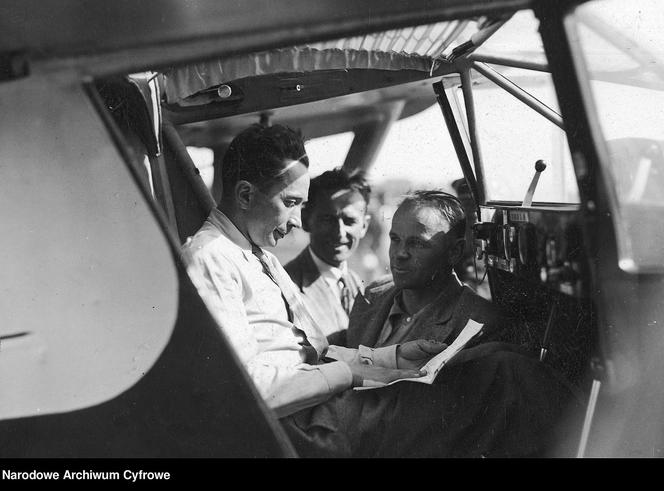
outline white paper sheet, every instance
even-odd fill
[[[386,386],[405,381],[432,384],[443,366],[453,357],[475,336],[479,333],[483,325],[469,318],[468,323],[454,341],[442,352],[432,358],[421,369],[427,372],[425,376],[414,378],[409,378],[399,379],[387,384],[380,382],[369,380],[365,380],[362,387],[355,387],[354,390],[367,390]]]

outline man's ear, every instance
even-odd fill
[[[449,250],[450,265],[454,266],[459,263],[462,259],[464,254],[465,246],[465,238],[457,238],[451,246]]]
[[[367,213],[364,217],[364,222],[363,227],[360,233],[359,237],[363,239],[366,234],[371,220],[371,215]]]
[[[236,183],[234,191],[235,193],[235,200],[239,208],[243,210],[246,210],[250,208],[253,201],[255,192],[255,188],[253,184],[245,180],[241,180]]]

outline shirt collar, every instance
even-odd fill
[[[338,267],[333,266],[325,262],[316,255],[310,245],[308,248],[309,253],[317,268],[320,273],[324,278],[332,280],[336,282],[348,271],[347,263],[344,262]]]
[[[406,315],[412,317],[418,316],[422,312],[427,310],[436,305],[448,305],[452,304],[452,299],[460,294],[463,289],[463,285],[459,280],[455,273],[454,275],[454,285],[442,291],[433,301],[426,305],[417,312],[412,314],[408,314],[403,307],[402,300],[403,290],[399,290],[394,297],[392,306],[388,314],[388,319],[395,315]]]
[[[238,246],[245,252],[252,253],[252,246],[248,239],[244,236],[232,221],[222,212],[216,208],[213,208],[208,217],[207,221],[217,228],[230,240]]]
[[[406,315],[406,311],[402,308],[401,301],[402,291],[399,291],[394,297],[392,305],[388,314],[388,319],[392,318],[393,316],[397,316]]]

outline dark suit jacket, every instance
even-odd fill
[[[307,248],[305,248],[299,255],[284,267],[303,295],[304,301],[331,345],[345,346],[345,335],[348,324],[348,316],[342,307],[340,299],[330,288],[321,275]],[[351,287],[360,292],[363,290],[362,283],[357,274],[349,270],[352,283]]]
[[[511,344],[491,341],[498,336],[504,321],[496,306],[479,296],[471,288],[459,286],[442,293],[420,316],[409,338],[433,338],[449,344],[471,318],[484,324],[482,332],[446,365],[434,384],[404,383],[369,391],[347,390],[314,407],[301,411],[280,421],[300,455],[306,457],[496,457],[541,457],[547,449],[557,448],[556,430],[562,414],[583,416],[585,409],[583,403],[573,407],[575,413],[565,413],[575,401],[569,387],[547,365]],[[391,281],[371,284],[363,295],[356,298],[348,332],[349,347],[375,346],[397,291]]]
[[[439,296],[415,322],[407,340],[413,340],[421,338],[432,339],[450,344],[466,325],[467,321],[471,319],[484,324],[481,333],[468,344],[468,348],[481,342],[498,340],[501,332],[507,323],[507,319],[494,304],[479,296],[468,286],[460,286],[454,290],[442,292]],[[377,348],[378,339],[398,291],[392,281],[391,277],[386,277],[371,284],[366,290],[364,295],[358,295],[351,313],[347,335],[347,347],[357,348],[360,344]]]

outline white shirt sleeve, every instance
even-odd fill
[[[251,360],[247,367],[251,377],[268,406],[276,412],[277,417],[281,418],[303,409],[317,405],[325,401],[335,394],[351,387],[352,383],[352,373],[348,365],[341,361],[319,365],[302,364],[296,367],[279,367],[268,364],[263,364],[258,360]]]
[[[342,361],[319,365],[312,365],[301,363],[294,366],[285,365],[274,359],[274,352],[262,351],[248,321],[242,295],[241,281],[237,267],[228,259],[212,254],[182,255],[188,266],[187,270],[191,279],[222,332],[233,347],[259,392],[271,409],[275,410],[278,417],[283,417],[305,408],[319,404],[334,395],[352,386],[352,373],[347,364]]]

